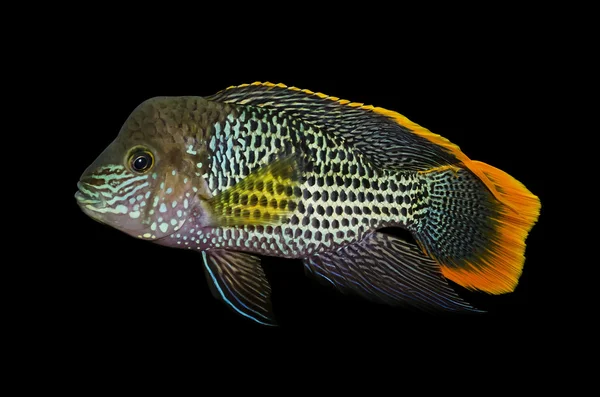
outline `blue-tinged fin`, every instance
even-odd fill
[[[237,313],[260,324],[272,326],[276,325],[270,300],[271,288],[260,263],[260,258],[249,254],[223,250],[211,250],[202,252],[207,278],[214,296],[218,299],[223,301]]]
[[[306,272],[323,282],[332,284],[343,293],[354,293],[375,302],[396,306],[412,307],[427,311],[480,312],[464,301],[448,284],[441,272],[439,264],[423,254],[416,245],[380,232],[374,232],[360,241],[335,251],[322,253],[304,260]]]

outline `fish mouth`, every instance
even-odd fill
[[[104,200],[100,194],[90,189],[91,185],[81,181],[77,183],[78,190],[74,196],[79,206],[83,207],[87,206],[91,206],[97,208],[104,206]]]

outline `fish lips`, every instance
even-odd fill
[[[90,189],[90,185],[84,182],[79,181],[77,184],[78,190],[74,196],[79,206],[85,206],[90,205],[96,208],[101,208],[105,205],[104,199],[100,193],[95,193]]]
[[[105,201],[101,194],[95,193],[89,189],[90,185],[80,181],[77,184],[78,190],[75,192],[74,197],[80,209],[88,216],[94,220],[100,223],[105,223],[102,219],[102,217],[100,213],[93,210],[94,209],[103,208],[105,205]]]

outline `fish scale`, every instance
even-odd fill
[[[268,255],[279,255],[287,257],[296,257],[335,248],[361,239],[366,230],[397,224],[410,226],[414,210],[412,203],[425,187],[416,173],[397,174],[384,171],[370,165],[360,154],[352,152],[339,137],[325,135],[318,127],[291,117],[281,111],[277,112],[255,108],[248,110],[232,106],[232,112],[211,128],[215,133],[210,139],[208,147],[208,158],[212,163],[211,174],[206,177],[213,196],[226,190],[245,178],[253,170],[268,164],[273,156],[284,154],[306,155],[312,162],[312,171],[304,173],[297,208],[282,226],[272,227],[253,226],[227,227],[232,233],[217,233],[218,227],[207,232],[211,236],[204,244],[205,232],[198,234],[198,248],[203,250],[224,247],[255,251]],[[235,114],[248,115],[245,122],[239,121]],[[222,163],[239,165],[237,167],[217,166]],[[349,196],[345,191],[353,187],[355,194]],[[313,230],[302,230],[308,225]],[[280,134],[285,127],[286,135]]]

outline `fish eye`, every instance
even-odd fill
[[[154,157],[151,152],[145,149],[139,149],[132,152],[129,158],[129,164],[131,168],[134,172],[140,173],[144,173],[151,169],[153,165],[154,161]]]

